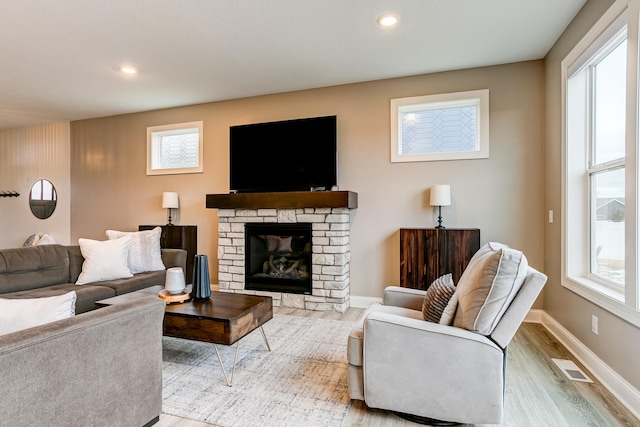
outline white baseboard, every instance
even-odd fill
[[[542,319],[543,317],[544,311],[539,309],[530,309],[528,313],[524,320],[524,322],[531,323],[542,323]]]
[[[543,310],[531,310],[527,318],[535,319],[539,318],[542,325],[580,361],[601,384],[605,387],[630,411],[638,418],[640,418],[640,392],[610,367],[559,323]],[[535,322],[535,320],[524,320],[526,321]]]
[[[353,294],[350,298],[350,307],[365,308],[374,303],[382,303],[382,298],[375,297],[353,296]]]

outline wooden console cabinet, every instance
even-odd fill
[[[187,251],[186,268],[186,278],[187,284],[192,284],[193,269],[196,253],[197,255],[197,226],[188,225],[184,226],[180,225],[139,225],[139,231],[148,230],[152,229],[156,227],[161,227],[162,231],[160,241],[161,248],[178,249],[183,249]]]
[[[405,287],[426,290],[435,279],[447,273],[452,273],[454,283],[457,283],[471,258],[480,247],[480,229],[431,229],[400,229],[400,286]]]

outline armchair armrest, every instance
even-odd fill
[[[495,410],[501,413],[503,406],[504,356],[502,349],[485,336],[462,329],[382,312],[372,312],[364,322],[363,370],[365,389],[365,402],[371,407],[401,412],[450,421],[462,422],[472,414],[477,419],[482,419],[483,408],[487,408],[486,420],[495,420]],[[461,408],[456,402],[469,402],[469,408]]]
[[[399,306],[416,310],[421,311],[426,291],[415,289],[396,286],[387,286],[384,291],[383,298],[383,305]]]

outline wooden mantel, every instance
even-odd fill
[[[357,208],[357,193],[349,191],[302,191],[298,192],[270,192],[248,193],[224,194],[206,194],[206,208],[223,209],[257,209],[280,208],[348,208],[353,209]]]

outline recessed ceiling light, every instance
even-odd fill
[[[135,74],[137,73],[137,69],[133,67],[129,66],[120,66],[119,69],[122,73],[127,74],[131,74],[129,75]]]
[[[378,25],[384,28],[390,28],[395,27],[398,22],[398,18],[395,16],[391,14],[385,14],[380,16],[377,20]]]

